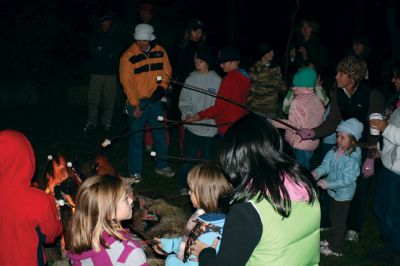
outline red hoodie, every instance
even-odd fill
[[[214,105],[198,113],[200,120],[206,119],[207,118],[211,119],[215,119],[217,124],[226,123],[232,123],[229,125],[224,125],[220,126],[218,130],[220,134],[225,134],[228,128],[235,122],[240,118],[247,113],[246,109],[222,99],[217,98]],[[242,104],[245,105],[249,93],[250,85],[250,79],[243,74],[237,69],[231,71],[224,77],[222,81],[218,92],[218,96],[222,96],[229,99]]]
[[[44,260],[43,251],[38,231],[40,231],[43,238],[43,242],[53,242],[63,229],[59,219],[54,199],[41,190],[31,187],[30,182],[35,170],[35,162],[34,153],[30,143],[26,137],[19,132],[11,130],[2,130],[0,134],[0,232],[2,245],[0,249],[0,264],[3,266],[17,266],[44,265]]]

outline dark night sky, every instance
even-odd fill
[[[0,5],[2,20],[0,27],[3,35],[0,41],[0,71],[4,73],[15,71],[19,72],[21,68],[35,69],[39,65],[57,65],[65,67],[69,64],[76,68],[79,60],[83,61],[87,56],[86,45],[85,41],[97,14],[101,12],[102,7],[110,7],[115,11],[123,26],[129,31],[134,29],[135,5],[137,1],[121,0],[67,0],[25,0],[11,1],[1,0]],[[233,27],[237,37],[234,44],[239,46],[243,53],[251,56],[256,46],[262,41],[268,42],[276,48],[278,56],[283,54],[290,30],[290,20],[296,5],[296,0],[268,0],[264,1],[246,0],[203,0],[159,1],[153,1],[159,4],[160,19],[176,27],[184,27],[185,22],[192,17],[199,17],[205,20],[209,39],[217,48],[229,43],[229,29]],[[388,38],[384,20],[385,9],[384,0],[363,0],[365,10],[363,17],[357,11],[356,0],[337,0],[333,1],[311,0],[299,0],[300,6],[297,16],[297,20],[304,16],[311,16],[317,19],[321,27],[320,35],[323,43],[334,49],[338,47],[349,47],[351,38],[354,33],[355,21],[364,21],[362,30],[378,41],[377,45],[384,45]],[[173,16],[168,12],[173,3],[179,3],[180,8]],[[233,19],[229,20],[228,12],[232,12]],[[228,6],[232,7],[230,11]]]

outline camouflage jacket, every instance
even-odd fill
[[[254,66],[250,68],[249,73],[252,79],[252,83],[248,100],[248,104],[250,108],[254,111],[259,112],[266,114],[275,114],[278,108],[278,92],[282,79],[282,75],[280,66],[273,63],[269,66],[264,65],[261,61],[257,61]]]

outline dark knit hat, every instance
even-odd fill
[[[194,30],[198,30],[199,29],[203,30],[204,28],[204,22],[201,20],[197,18],[198,19],[192,19],[189,24],[189,27]]]
[[[201,48],[203,49],[199,49],[195,54],[195,58],[198,59],[200,59],[207,63],[209,65],[215,63],[215,59],[210,49],[205,48]]]
[[[138,3],[139,10],[147,10],[154,11],[154,5],[153,1],[149,0],[143,0]]]
[[[107,20],[111,20],[112,19],[110,15],[108,14],[104,14],[100,16],[99,15],[98,21],[97,19],[98,23],[101,23]]]
[[[260,57],[264,56],[267,53],[273,50],[273,48],[269,45],[265,43],[262,43],[258,46],[257,51]]]
[[[240,60],[240,51],[236,48],[231,46],[227,46],[223,48],[222,48],[219,54],[219,63],[223,63],[231,61],[236,61]]]
[[[338,63],[337,68],[336,67],[337,72],[341,72],[346,74],[352,79],[356,82],[359,82],[364,79],[367,69],[367,65],[365,61],[354,56],[348,56],[344,58]]]
[[[358,44],[369,45],[370,42],[369,37],[362,35],[358,35],[354,37],[352,41],[354,45],[355,44]]]

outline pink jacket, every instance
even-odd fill
[[[320,125],[323,120],[324,108],[322,103],[318,97],[312,89],[300,88],[293,88],[294,93],[295,95],[290,107],[289,112],[288,120],[287,122],[297,128],[314,128]],[[289,128],[283,126],[278,123],[274,122],[274,126],[282,128],[286,128],[285,134],[285,138],[288,143],[293,147],[297,149],[310,151],[314,150],[318,147],[319,143],[319,139],[313,140],[302,140],[300,136],[293,130]]]

